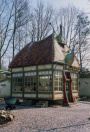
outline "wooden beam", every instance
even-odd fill
[[[36,66],[36,98],[38,98],[38,66]]]
[[[12,98],[12,67],[11,70],[11,90],[9,91],[11,91],[10,95]]]

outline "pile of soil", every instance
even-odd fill
[[[6,119],[2,117],[0,117],[0,125],[6,124],[6,123],[11,121],[10,118],[6,118]]]
[[[10,111],[2,110],[0,110],[0,126],[1,128],[4,124],[8,124],[7,123],[12,121],[14,119],[14,115],[10,114]],[[4,102],[4,98],[0,98],[0,101],[1,103]]]
[[[1,110],[0,111],[0,126],[3,126],[1,125],[6,124],[14,119],[14,115],[10,114],[10,112],[9,111]]]

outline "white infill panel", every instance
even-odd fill
[[[80,68],[80,66],[78,60],[77,61],[76,57],[74,57],[74,62],[73,60],[72,66],[74,66]]]
[[[22,94],[17,94],[19,93],[15,94],[12,94],[12,97],[22,97]]]
[[[63,70],[63,66],[54,64],[53,67],[53,69],[57,70],[55,69],[59,70]]]
[[[55,94],[55,98],[63,98],[63,94]]]
[[[38,98],[52,98],[52,94],[38,94]]]
[[[63,51],[62,52],[62,47],[58,44],[56,40],[54,40],[54,57],[55,61],[62,62],[64,62],[65,57]]]
[[[38,66],[38,69],[51,69],[52,67],[52,65],[42,65]]]
[[[23,68],[12,68],[12,72],[19,72],[23,71]]]
[[[32,66],[28,67],[24,67],[24,71],[29,71],[32,70],[30,71],[36,70],[36,66]]]
[[[78,93],[73,93],[74,98],[75,97],[78,96]]]
[[[32,98],[30,97],[35,98],[36,96],[36,94],[24,94],[24,97],[29,97]]]

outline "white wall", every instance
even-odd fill
[[[0,97],[3,97],[10,96],[11,84],[11,80],[9,78],[8,80],[0,82]]]
[[[79,81],[80,81],[79,88],[80,92],[79,90],[79,96],[85,96],[90,97],[90,78],[80,78]]]

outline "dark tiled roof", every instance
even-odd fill
[[[20,67],[24,66],[28,66],[38,64],[47,64],[52,62],[53,60],[52,44],[52,35],[49,36],[45,39],[41,41],[37,42],[33,42],[32,44],[28,44],[15,56],[10,65],[9,68]]]
[[[83,71],[85,72],[80,73],[80,76],[78,77],[83,78],[90,78],[90,72],[89,71],[87,72]]]

